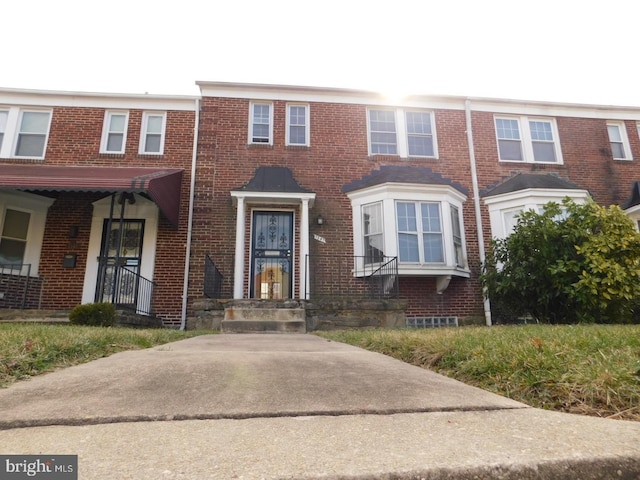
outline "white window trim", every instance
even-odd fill
[[[3,143],[6,143],[7,136],[6,133],[8,122],[8,117],[9,113],[8,109],[2,108],[0,108],[0,113],[6,113],[7,116],[4,128],[0,133],[4,134],[0,140],[0,152],[2,151],[2,147]]]
[[[144,155],[163,155],[165,143],[167,116],[166,112],[154,111],[145,111],[142,115],[141,130],[139,146],[139,154]],[[148,121],[149,118],[154,116],[158,116],[162,117],[162,126],[159,152],[146,152],[146,148]]]
[[[310,146],[310,109],[309,104],[295,103],[288,103],[286,106],[286,127],[285,144],[288,146]],[[290,108],[293,107],[305,107],[305,143],[292,143],[290,139],[290,129],[291,125]]]
[[[504,218],[505,213],[517,210],[539,212],[543,206],[552,201],[561,204],[564,199],[568,197],[578,204],[585,203],[590,196],[588,190],[568,189],[537,189],[531,188],[485,198],[484,203],[488,207],[492,236],[494,239],[505,238],[512,232],[507,226]]]
[[[2,230],[2,223],[6,209],[10,209],[30,213],[30,218],[24,256],[23,263],[31,265],[30,276],[37,276],[38,273],[46,221],[47,213],[50,206],[54,203],[54,199],[28,193],[15,191],[17,192],[0,192],[0,233]],[[21,274],[26,275],[28,271],[24,270]]]
[[[388,257],[398,256],[398,242],[396,210],[396,202],[434,202],[440,204],[441,217],[444,245],[444,263],[412,263],[398,262],[398,269],[399,275],[408,276],[429,276],[436,277],[453,276],[470,277],[470,271],[468,267],[466,239],[464,225],[463,204],[467,197],[453,187],[444,185],[405,184],[388,183],[348,193],[352,206],[353,238],[354,255],[360,258],[364,256],[362,209],[364,205],[378,202],[382,202],[382,213],[384,225],[384,255]],[[455,250],[451,220],[451,206],[458,207],[464,263],[462,267],[456,266]],[[361,273],[369,273],[367,269],[359,265],[356,271]]]
[[[607,131],[609,126],[613,126],[617,127],[620,134],[621,140],[622,145],[625,157],[621,158],[615,157],[612,149],[611,153],[614,160],[629,161],[633,160],[625,122],[621,121],[606,121]],[[607,133],[610,145],[612,141],[608,134],[608,130]]]
[[[0,110],[7,112],[7,122],[4,134],[4,139],[0,148],[0,158],[36,159],[41,160],[45,158],[48,145],[49,136],[53,114],[53,110],[49,109],[33,108],[25,108],[13,106],[11,107],[1,107]],[[45,113],[49,114],[49,119],[45,136],[43,152],[41,156],[19,156],[15,155],[22,118],[24,112]]]
[[[128,129],[129,113],[128,111],[106,110],[104,118],[102,136],[101,140],[100,153],[105,154],[125,154]],[[109,131],[112,115],[124,115],[125,119],[123,135],[122,146],[119,151],[111,150],[107,149],[110,130]]]
[[[368,150],[369,156],[396,156],[402,158],[435,159],[439,159],[436,123],[434,113],[432,110],[416,108],[411,108],[397,109],[385,107],[368,107],[366,113],[367,134]],[[432,137],[434,156],[409,155],[408,136],[408,131],[406,123],[406,114],[410,112],[425,113],[430,114],[431,120]],[[397,154],[381,153],[372,153],[370,117],[370,111],[384,111],[393,112],[394,116],[396,131],[396,146]]]
[[[557,124],[554,118],[545,117],[527,116],[499,115],[494,115],[494,131],[499,162],[512,163],[522,163],[543,164],[560,165],[564,163],[563,161]],[[500,157],[499,141],[498,132],[496,124],[496,119],[515,120],[518,122],[523,159],[521,160],[505,160]],[[533,143],[529,123],[531,121],[549,122],[551,126],[554,142],[553,140],[556,162],[544,162],[534,160]]]
[[[249,108],[248,136],[248,144],[255,145],[273,145],[273,125],[274,107],[273,102],[263,101],[251,101]],[[267,105],[269,108],[269,125],[268,142],[253,142],[254,106],[256,105]]]

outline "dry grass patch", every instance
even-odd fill
[[[126,350],[146,348],[210,332],[196,331],[181,331],[165,329],[136,329],[36,324],[8,324],[0,324],[0,387],[5,387],[16,381],[64,367],[83,363]]]
[[[406,362],[433,370],[464,382],[539,408],[597,416],[640,421],[640,325],[587,325],[569,326],[529,325],[523,326],[446,328],[423,330],[381,330],[322,332],[321,336],[389,355]]]

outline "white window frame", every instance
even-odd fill
[[[414,108],[416,109],[405,109],[382,107],[368,107],[366,116],[367,126],[368,151],[370,156],[382,155],[385,156],[396,156],[402,158],[415,158],[438,159],[438,147],[435,117],[433,110]],[[381,111],[393,113],[395,131],[395,139],[396,153],[381,153],[373,152],[372,132],[371,119],[371,113],[375,111]],[[407,124],[407,113],[413,113],[428,114],[430,117],[431,135],[424,134],[423,136],[430,136],[432,141],[433,155],[409,155],[409,136],[420,135],[416,133],[409,134]]]
[[[294,103],[290,103],[286,105],[286,133],[285,144],[288,146],[310,146],[310,108],[308,104]],[[305,108],[304,121],[304,125],[296,124],[291,124],[291,108]],[[304,127],[305,135],[305,142],[301,143],[293,142],[291,138],[291,127]]]
[[[29,272],[25,266],[20,274],[24,275],[37,276],[38,274],[40,260],[46,220],[48,209],[54,203],[54,199],[28,193],[15,191],[9,192],[0,192],[0,232],[2,231],[5,214],[7,209],[25,212],[30,214],[27,239],[23,260],[23,264],[28,264],[32,266]]]
[[[498,156],[500,162],[530,163],[537,164],[549,164],[556,165],[563,164],[559,135],[555,119],[547,117],[502,115],[494,115],[494,127]],[[512,140],[510,139],[501,139],[498,134],[497,119],[514,120],[517,122],[519,130],[522,160],[502,159],[500,155],[500,140]],[[533,140],[529,122],[542,122],[549,123],[551,128],[551,133],[553,137],[553,149],[555,157],[555,161],[551,162],[547,161],[535,161],[533,144],[540,140]]]
[[[0,108],[0,152],[2,151],[2,147],[3,143],[6,138],[6,135],[5,135],[7,127],[9,111],[8,109]]]
[[[105,113],[101,143],[100,153],[107,154],[121,154],[125,153],[128,128],[129,112],[125,111],[107,110]],[[111,134],[122,134],[122,144],[120,150],[109,150],[108,148],[109,138]],[[111,119],[115,116],[125,116],[123,132],[115,132],[111,130]]]
[[[534,211],[538,213],[542,212],[544,206],[550,202],[555,202],[561,204],[564,199],[568,197],[578,204],[585,203],[590,196],[588,190],[570,189],[539,189],[531,188],[488,197],[483,200],[488,209],[492,236],[495,239],[508,237],[513,231],[514,224],[507,221],[507,215],[514,212]]]
[[[3,140],[0,144],[0,158],[36,159],[40,160],[44,159],[47,151],[49,135],[52,121],[53,113],[53,109],[31,108],[26,108],[14,106],[10,107],[0,107],[0,111],[7,112]],[[45,136],[42,154],[39,156],[16,155],[22,120],[24,113],[44,113],[48,114],[48,122],[46,132],[40,134]]]
[[[378,237],[381,239],[380,246],[383,248],[380,251],[380,260],[384,260],[385,253],[384,250],[384,214],[382,206],[382,202],[378,201],[378,202],[369,203],[361,206],[362,224],[362,234],[364,262],[364,266],[380,263],[375,261],[376,257],[375,255],[370,255],[367,249],[371,246],[371,243],[367,241],[367,237]],[[367,224],[364,211],[369,208],[374,208],[379,209],[380,221],[379,230],[367,232]]]
[[[402,111],[405,120],[404,125],[406,128],[406,133],[405,137],[406,145],[407,157],[418,158],[429,158],[434,159],[438,157],[437,146],[437,140],[435,124],[435,116],[433,111],[425,110],[410,109]],[[427,134],[409,133],[407,118],[408,113],[428,114],[430,118],[431,133]],[[410,154],[409,139],[410,136],[430,137],[432,145],[433,155],[426,155]]]
[[[445,250],[444,246],[445,240],[445,234],[443,226],[442,210],[442,206],[441,202],[431,201],[421,201],[395,200],[396,216],[396,232],[398,236],[398,262],[410,264],[412,263],[423,264],[445,264]],[[418,261],[404,260],[401,258],[400,245],[400,234],[415,236],[417,244]],[[400,204],[413,205],[414,209],[416,226],[416,230],[401,230],[399,224],[398,207]],[[442,260],[436,261],[428,261],[425,256],[425,248],[424,235],[426,234],[438,236],[442,255]],[[422,216],[422,205],[432,205],[437,207],[439,228],[438,230],[433,230],[427,229],[427,225],[424,224]],[[453,243],[453,227],[451,233],[451,240]]]
[[[139,154],[144,155],[163,155],[164,151],[166,127],[166,120],[167,116],[166,112],[152,111],[145,111],[142,115],[139,149]],[[162,125],[160,135],[160,144],[158,152],[148,151],[147,148],[147,135],[150,134],[157,135],[156,131],[149,134],[148,129],[149,120],[153,117],[161,117],[162,121]]]
[[[463,204],[466,200],[466,196],[455,188],[444,185],[406,184],[388,183],[347,193],[352,205],[353,239],[354,255],[358,258],[364,258],[364,237],[362,207],[378,202],[382,203],[382,212],[384,227],[384,256],[389,257],[399,256],[396,202],[438,203],[440,205],[441,225],[444,248],[444,262],[440,263],[416,262],[398,262],[398,275],[409,276],[421,276],[442,277],[459,276],[468,278],[470,274],[466,253],[467,249],[464,229]],[[453,234],[451,207],[457,207],[462,247],[462,261],[459,261],[460,254],[456,255]],[[377,265],[365,265],[363,261],[357,267],[354,274],[362,275],[370,273]]]
[[[272,102],[262,101],[251,101],[249,109],[248,136],[248,143],[254,145],[273,145],[273,115],[274,107]],[[253,129],[254,131],[254,110],[257,105],[266,106],[269,108],[268,123],[268,137],[262,137],[254,136]],[[255,141],[259,138],[266,138],[267,141]],[[264,123],[260,123],[262,126]]]
[[[617,157],[615,156],[613,148],[611,148],[611,153],[614,160],[623,160],[628,161],[633,160],[629,140],[627,134],[625,122],[621,121],[607,121],[606,123],[608,136],[610,145],[614,143],[620,143],[623,151],[623,157]],[[620,139],[613,140],[611,136],[609,130],[610,127],[617,128]]]

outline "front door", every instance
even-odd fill
[[[122,220],[122,232],[120,232],[120,220],[116,219],[111,222],[111,227],[109,232],[109,220],[104,220],[101,251],[99,262],[96,296],[96,302],[107,302],[122,305],[137,306],[138,287],[141,261],[144,220]]]
[[[251,267],[251,298],[272,299],[286,299],[292,297],[292,266],[293,230],[293,212],[275,212],[255,211],[253,215]]]

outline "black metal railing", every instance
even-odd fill
[[[112,264],[110,263],[102,267],[102,279],[99,291],[102,295],[97,295],[96,301],[100,301],[112,303],[118,308],[125,310],[129,310],[142,315],[153,315],[153,302],[156,283],[142,276],[135,270],[127,266]]]
[[[358,298],[387,299],[398,298],[399,293],[398,284],[398,266],[397,257],[390,257],[382,256],[374,262],[370,256],[343,256],[321,255],[307,255],[305,265],[306,272],[305,293],[306,298],[313,298],[330,296],[336,298]]]
[[[204,288],[203,292],[205,297],[210,299],[233,298],[233,286],[232,282],[233,276],[233,256],[225,256],[217,257],[215,263],[209,254],[205,254],[204,271]]]
[[[0,263],[0,308],[13,309],[40,308],[40,297],[43,281],[40,277],[31,277],[31,264],[14,263],[10,264],[6,263]]]

